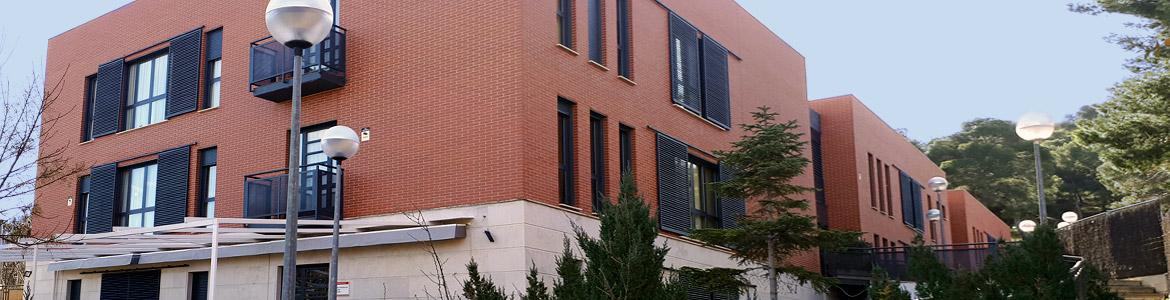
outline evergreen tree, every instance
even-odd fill
[[[736,171],[734,178],[713,184],[722,197],[753,200],[758,204],[756,210],[737,220],[737,228],[701,229],[692,232],[691,237],[735,250],[733,256],[743,266],[753,266],[739,271],[716,269],[689,273],[699,277],[718,277],[699,279],[699,281],[727,284],[744,281],[741,275],[752,269],[767,269],[766,263],[770,255],[774,257],[776,273],[793,276],[802,284],[809,283],[819,291],[828,292],[834,281],[804,267],[791,264],[789,260],[792,256],[816,249],[830,250],[839,249],[852,245],[858,240],[860,233],[820,229],[814,216],[808,213],[809,201],[803,198],[813,189],[792,183],[793,179],[803,174],[810,162],[804,155],[807,143],[802,141],[801,128],[793,121],[778,123],[776,119],[777,113],[771,112],[768,107],[762,107],[752,114],[756,123],[740,125],[745,132],[741,140],[733,143],[731,151],[717,151],[721,164]]]
[[[909,279],[917,283],[915,289],[919,297],[927,299],[949,299],[955,295],[948,294],[953,287],[954,281],[954,276],[951,270],[939,261],[933,250],[925,245],[921,235],[917,235],[914,240],[913,245],[909,250]]]
[[[664,280],[662,269],[669,247],[653,245],[658,233],[656,220],[650,215],[649,208],[638,194],[635,184],[628,177],[623,179],[617,205],[603,204],[605,213],[601,215],[600,237],[595,239],[591,237],[580,227],[575,227],[576,239],[584,254],[586,268],[584,273],[589,299],[629,300],[652,299],[678,299],[684,296],[676,293],[677,280],[672,278]]]
[[[485,277],[480,274],[478,269],[478,265],[473,258],[466,266],[469,274],[469,279],[463,283],[463,297],[468,300],[503,300],[510,299],[503,288],[496,286],[490,277]]]
[[[898,281],[891,279],[886,271],[878,266],[874,266],[871,276],[870,284],[867,290],[870,299],[875,300],[910,300],[911,298],[908,292],[901,289]]]
[[[554,283],[553,292],[556,299],[561,300],[582,300],[587,299],[585,279],[582,273],[582,261],[576,257],[571,250],[569,238],[564,238],[564,246],[562,254],[556,261],[556,272],[560,279]]]
[[[548,293],[548,288],[540,279],[534,262],[529,270],[527,277],[527,287],[524,296],[521,297],[522,300],[550,300],[552,299]]]

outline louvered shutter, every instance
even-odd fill
[[[117,181],[117,171],[116,164],[108,164],[95,167],[91,170],[90,177],[90,197],[87,203],[86,228],[86,233],[90,234],[111,232],[114,224],[115,205],[117,197],[116,183]]]
[[[702,106],[702,95],[700,77],[700,65],[698,32],[695,28],[675,14],[670,13],[670,28],[670,50],[671,82],[672,98],[675,103],[683,106],[695,112],[701,112]]]
[[[105,300],[157,300],[160,296],[161,271],[157,270],[120,273],[107,273],[102,275],[100,295],[100,299]]]
[[[191,287],[190,300],[204,300],[208,299],[208,272],[193,272],[191,280]]]
[[[197,29],[171,39],[169,51],[169,62],[166,111],[166,117],[169,118],[196,110],[200,85],[200,71],[202,63],[202,29]]]
[[[729,77],[728,52],[721,44],[707,36],[702,40],[703,52],[703,98],[704,114],[707,119],[726,128],[730,128],[731,123]]]
[[[155,226],[159,226],[182,223],[187,215],[188,197],[188,179],[190,160],[190,146],[186,146],[169,150],[159,153],[157,164],[158,168],[156,199]]]
[[[899,184],[903,223],[910,226],[915,226],[913,213],[914,209],[913,198],[911,193],[912,185],[907,175],[903,172],[899,172]]]
[[[95,138],[114,133],[118,131],[122,104],[124,99],[124,92],[123,88],[125,68],[123,59],[119,59],[99,66],[98,72],[95,84],[95,99],[91,109],[92,137]]]
[[[680,234],[686,234],[690,231],[692,223],[691,218],[691,209],[692,193],[688,169],[688,154],[686,145],[672,138],[662,134],[658,134],[657,141],[658,208],[659,223],[662,229]]]
[[[720,197],[720,212],[721,228],[732,228],[737,227],[737,221],[746,214],[746,205],[744,199],[725,197]],[[720,181],[726,181],[734,178],[734,171],[731,167],[719,164]]]

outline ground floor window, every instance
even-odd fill
[[[313,264],[311,265],[298,265],[296,269],[296,275],[295,300],[326,300],[328,296],[329,264]]]

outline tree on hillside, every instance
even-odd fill
[[[741,125],[745,133],[741,140],[733,143],[731,150],[717,152],[722,165],[736,171],[731,179],[714,184],[720,196],[737,199],[749,199],[756,203],[754,211],[736,221],[736,227],[732,228],[694,230],[691,236],[711,244],[722,245],[735,250],[734,256],[745,269],[738,270],[721,268],[707,270],[705,274],[692,271],[693,275],[705,282],[719,282],[725,292],[729,285],[744,281],[740,277],[749,270],[764,270],[792,276],[801,283],[809,283],[819,291],[828,291],[834,282],[818,273],[793,264],[789,260],[792,256],[815,249],[830,250],[839,249],[854,244],[861,233],[821,229],[817,224],[816,218],[808,214],[809,200],[805,198],[812,189],[791,182],[794,178],[801,175],[810,162],[803,155],[806,145],[801,139],[803,135],[795,122],[776,122],[776,114],[766,106],[752,113],[755,123]],[[776,299],[776,275],[769,275],[772,280],[769,289],[772,299]]]
[[[1126,65],[1132,72],[1141,72],[1153,69],[1164,69],[1163,63],[1170,58],[1170,49],[1166,49],[1170,42],[1170,26],[1170,0],[1096,0],[1095,3],[1085,3],[1069,4],[1071,11],[1096,15],[1102,13],[1111,13],[1124,14],[1139,17],[1141,21],[1124,24],[1140,33],[1134,34],[1110,34],[1107,39],[1119,45],[1126,50],[1138,53],[1137,57],[1130,59]]]
[[[1117,197],[1104,184],[1099,172],[1102,162],[1098,154],[1084,145],[1075,141],[1072,134],[1077,129],[1076,122],[1080,120],[1089,120],[1095,118],[1098,114],[1094,106],[1084,106],[1076,114],[1066,117],[1065,121],[1060,124],[1056,134],[1044,144],[1052,148],[1051,152],[1054,168],[1052,175],[1057,181],[1052,184],[1058,189],[1050,193],[1055,200],[1054,207],[1056,212],[1069,211],[1077,212],[1082,216],[1088,216],[1099,213],[1109,209],[1110,205],[1118,201]]]
[[[638,193],[634,182],[628,177],[622,179],[621,190],[616,206],[603,201],[604,208],[600,218],[600,235],[596,238],[592,237],[581,228],[574,225],[575,239],[583,254],[583,260],[576,259],[566,243],[565,252],[557,262],[557,270],[562,280],[554,285],[554,294],[561,300],[598,299],[627,300],[644,299],[650,300],[659,299],[663,300],[684,298],[676,277],[663,275],[665,257],[669,250],[665,245],[657,246],[653,243],[658,236],[657,222],[650,214],[649,208]],[[583,281],[580,267],[584,263]]]
[[[1034,218],[1036,201],[1034,179],[1033,151],[1031,143],[1016,136],[1014,123],[1004,120],[984,118],[972,120],[964,123],[960,131],[949,136],[931,141],[927,155],[944,170],[955,188],[961,187],[966,189],[998,216],[1010,224],[1026,218]],[[1045,174],[1053,174],[1052,159],[1045,156]]]

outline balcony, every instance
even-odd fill
[[[245,176],[244,217],[258,219],[285,219],[288,179],[287,168]],[[316,164],[301,167],[301,193],[299,219],[324,220],[333,220],[333,201],[335,193],[335,188],[343,188],[342,182],[337,182],[335,174],[342,172],[339,168],[326,164]]]
[[[268,37],[251,43],[250,60],[250,90],[254,96],[275,102],[281,102],[292,99],[293,50]],[[302,94],[306,96],[342,87],[346,84],[346,30],[336,25],[331,34],[320,43],[304,51],[304,80]]]
[[[888,248],[853,248],[838,252],[826,252],[822,254],[824,272],[827,276],[836,278],[845,284],[867,284],[874,266],[879,266],[889,274],[892,279],[908,280],[909,266],[909,247],[890,247]],[[986,261],[992,256],[997,254],[999,248],[997,243],[976,243],[974,244],[964,244],[932,246],[935,254],[942,263],[952,270],[975,271],[982,269]]]

